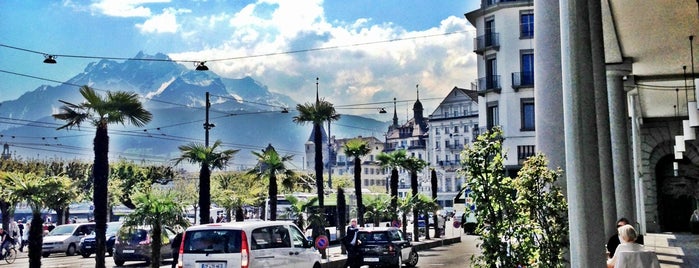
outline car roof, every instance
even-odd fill
[[[279,225],[293,225],[293,222],[289,221],[243,221],[241,222],[215,223],[191,226],[187,228],[187,231],[201,230],[214,229],[236,229],[240,230],[245,229],[252,229],[262,227],[272,226]]]
[[[377,232],[393,230],[398,230],[398,228],[394,227],[367,227],[360,229],[359,232]]]

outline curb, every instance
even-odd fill
[[[418,252],[422,250],[443,246],[462,242],[461,241],[461,236],[457,236],[459,237],[447,238],[436,240],[432,239],[427,241],[413,242],[413,246]],[[346,261],[346,255],[342,255],[332,259],[328,261],[321,264],[321,268],[342,268]]]

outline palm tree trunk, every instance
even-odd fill
[[[431,174],[431,183],[432,199],[436,202],[438,194],[437,192],[438,182],[437,177],[437,173],[435,169],[432,169]],[[434,237],[436,238],[440,238],[441,234],[441,229],[439,228],[443,227],[439,224],[439,216],[436,212],[434,213],[433,214],[433,221],[435,224],[435,233]]]
[[[210,178],[211,174],[208,163],[202,163],[202,166],[200,170],[200,192],[199,196],[200,218],[200,224],[206,224],[210,222],[210,205],[211,201],[210,184]]]
[[[364,226],[364,208],[362,196],[361,181],[361,160],[359,157],[355,157],[354,162],[354,183],[357,207],[358,216],[357,214],[358,222],[359,226]]]
[[[413,231],[415,235],[414,236],[414,241],[417,242],[419,241],[419,237],[418,216],[418,209],[414,207],[413,212]],[[411,192],[413,197],[417,196],[418,192],[418,179],[417,172],[415,171],[411,171],[410,178],[411,176]],[[427,230],[430,228],[428,227],[426,222],[426,228]]]
[[[2,215],[10,215],[10,204],[4,201],[0,201],[0,211]],[[4,230],[9,230],[10,218],[11,217],[2,217],[2,226]]]
[[[270,170],[269,181],[269,190],[268,190],[270,201],[270,218],[272,221],[276,221],[277,217],[277,200],[278,188],[276,176],[274,170]]]
[[[105,268],[105,259],[106,241],[105,237],[106,231],[107,212],[108,184],[109,163],[108,158],[109,138],[106,124],[97,127],[93,146],[95,155],[93,171],[94,187],[94,191],[93,195],[96,239],[96,268]]]
[[[152,249],[160,249],[162,245],[162,230],[160,225],[157,224],[152,226]],[[159,268],[160,266],[161,255],[161,251],[159,250],[151,250],[151,268]],[[173,260],[176,261],[178,260]]]
[[[391,211],[398,211],[398,183],[399,177],[397,168],[393,168],[391,172],[390,184],[391,206]],[[404,219],[403,224],[404,226],[406,223]],[[398,220],[395,217],[394,220]]]
[[[28,246],[29,268],[40,268],[41,266],[42,251],[43,237],[43,230],[41,214],[41,210],[34,210],[32,214],[32,218],[29,230]]]
[[[322,140],[321,129],[320,124],[314,123],[314,133],[315,155],[315,162],[314,164],[316,176],[316,184],[318,196],[318,202],[320,211],[324,211],[324,192],[323,169],[322,144]]]

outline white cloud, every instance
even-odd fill
[[[171,0],[101,0],[90,5],[92,9],[93,9],[103,14],[108,16],[123,17],[147,17],[151,16],[151,12],[150,8],[143,6],[144,4],[161,3],[169,3]]]
[[[151,17],[142,24],[136,24],[136,27],[140,29],[141,33],[176,33],[179,27],[176,16],[178,14],[191,12],[190,10],[182,9],[176,10],[172,8],[165,8],[161,14],[155,15]]]
[[[320,94],[329,100],[340,105],[390,101],[395,97],[399,100],[415,100],[415,84],[420,84],[420,97],[426,109],[425,114],[432,113],[439,100],[430,103],[423,100],[431,98],[442,98],[455,86],[469,88],[472,81],[476,79],[475,56],[470,45],[475,32],[465,19],[453,16],[443,19],[440,25],[421,31],[408,31],[393,23],[373,24],[371,18],[361,18],[351,22],[329,22],[325,19],[322,2],[318,0],[304,1],[259,0],[229,17],[227,28],[218,29],[227,40],[201,50],[171,54],[174,59],[192,60],[236,58],[229,60],[206,62],[211,70],[222,76],[233,78],[251,76],[275,91],[289,95],[299,102],[307,102],[315,89],[315,78],[320,77]],[[332,48],[298,53],[282,53],[316,48]],[[356,111],[342,110],[343,113]]]

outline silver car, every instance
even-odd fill
[[[80,240],[87,235],[91,234],[95,229],[95,223],[79,223],[75,224],[70,224],[60,225],[56,227],[43,238],[42,251],[42,256],[47,257],[54,253],[64,253],[68,256],[72,256],[78,253]]]
[[[227,223],[209,224],[189,227],[183,235],[178,263],[178,267],[215,268],[222,267],[256,267],[320,268],[321,255],[313,246],[313,243],[307,240],[301,231],[292,222],[282,221],[249,221]]]

